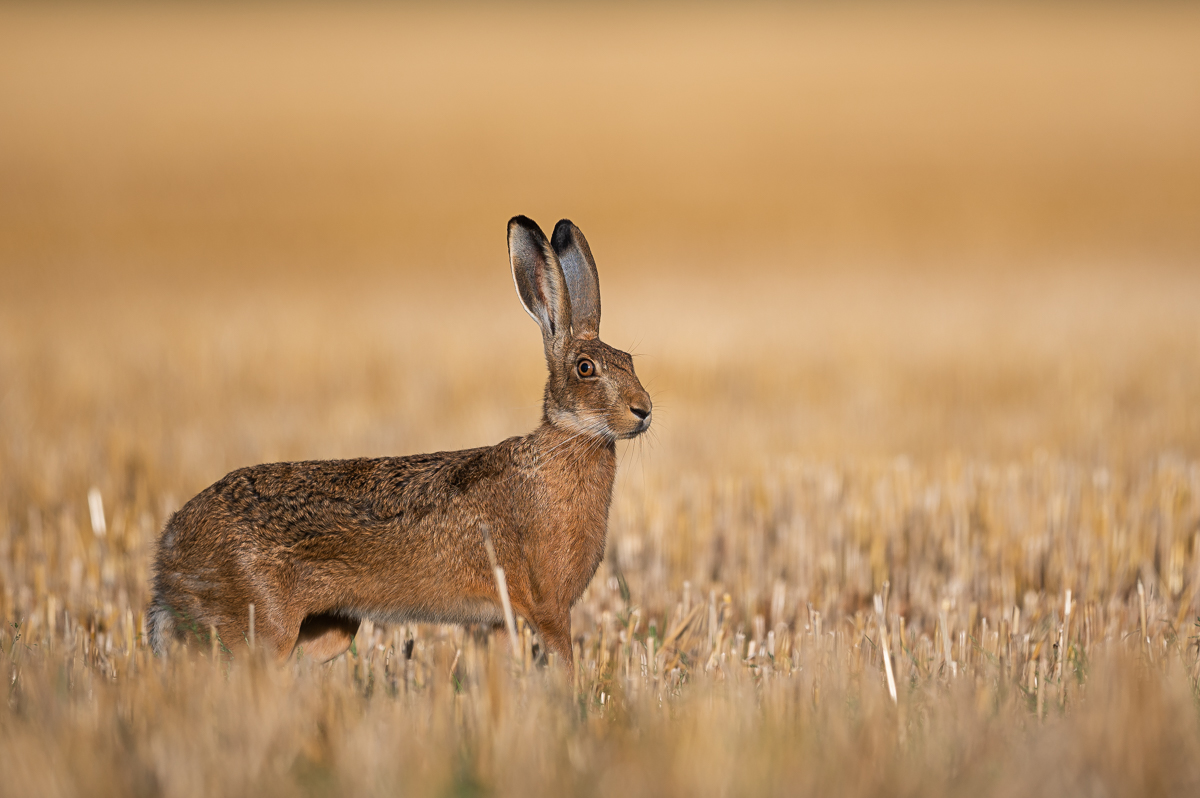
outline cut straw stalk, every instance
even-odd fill
[[[1139,600],[1139,609],[1140,627],[1141,635],[1148,659],[1153,660],[1151,647],[1151,643],[1148,632],[1145,592],[1142,581],[1139,579],[1137,585],[1137,589]]]
[[[948,614],[950,607],[950,601],[943,599],[940,606],[939,621],[942,650],[941,654],[946,671],[946,677],[957,675],[957,669],[952,657],[952,647],[948,623]]]
[[[490,535],[490,529],[487,524],[481,524],[481,531],[485,548],[497,585],[498,592],[502,605],[506,629],[510,642],[514,659],[518,660],[522,659],[522,647],[517,631],[503,568],[499,565]]]
[[[1060,642],[1059,691],[1059,706],[1065,706],[1067,677],[1067,661],[1071,613],[1072,609],[1072,592],[1069,588],[1065,590],[1064,619]]]
[[[101,492],[97,487],[91,487],[88,492],[88,499],[89,513],[91,525],[94,535],[98,538],[103,538],[107,533],[107,528]]]
[[[891,662],[885,611],[886,612],[885,599],[879,594],[875,594],[874,599],[875,609],[877,614],[881,646],[888,689],[890,697],[894,704],[898,703],[896,685]],[[885,596],[889,585],[885,582],[884,592]]]
[[[1046,659],[1044,655],[1038,657],[1037,663],[1036,706],[1037,717],[1039,722],[1044,721],[1045,711],[1045,685],[1047,676]]]

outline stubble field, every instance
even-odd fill
[[[0,8],[0,439],[0,795],[1194,795],[1200,787],[1200,277],[1200,16],[1187,7],[865,6],[795,10],[608,6],[487,8],[219,6]],[[575,612],[576,674],[519,660],[472,628],[364,625],[352,653],[329,664],[265,665],[243,649],[213,659],[202,647],[155,659],[142,638],[152,546],[168,514],[230,469],[265,461],[410,454],[493,443],[537,424],[544,371],[539,334],[516,300],[504,250],[504,222],[515,213],[579,223],[599,260],[606,342],[631,352],[656,405],[651,434],[622,445],[605,561]]]

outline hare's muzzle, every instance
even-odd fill
[[[651,425],[653,408],[652,403],[648,395],[644,395],[629,403],[629,412],[637,419],[637,423],[635,427],[632,431],[631,437],[640,434],[648,429]]]

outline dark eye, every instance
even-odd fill
[[[586,378],[594,376],[595,372],[595,365],[588,359],[584,358],[579,360],[577,364],[577,371],[580,377]]]

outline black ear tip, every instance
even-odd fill
[[[520,229],[528,236],[536,241],[546,242],[546,234],[541,232],[541,229],[536,222],[527,216],[515,216],[509,219],[509,241],[512,241],[512,234],[515,230]]]
[[[523,215],[518,215],[513,217],[509,220],[507,228],[510,237],[515,227],[519,227],[530,233],[534,233],[538,236],[544,238],[541,228],[531,219]]]
[[[568,245],[579,231],[577,227],[568,219],[564,218],[556,223],[552,236],[552,243],[555,249],[558,250]]]

